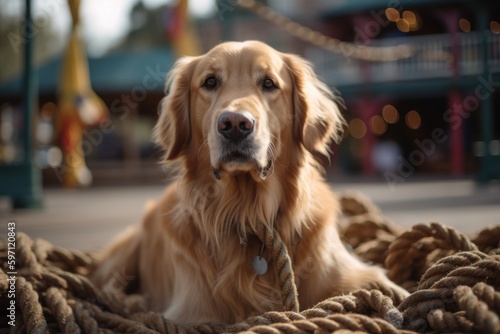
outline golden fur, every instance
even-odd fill
[[[261,244],[254,232],[258,223],[277,229],[288,248],[293,265],[302,310],[328,297],[366,287],[378,281],[391,284],[380,269],[363,264],[347,251],[340,240],[336,228],[339,211],[338,199],[323,179],[319,162],[328,157],[330,140],[339,138],[343,120],[332,95],[325,84],[319,81],[308,63],[297,56],[281,53],[259,41],[222,43],[203,56],[181,58],[171,72],[167,81],[167,95],[162,103],[161,111],[154,138],[166,149],[165,161],[178,163],[179,177],[167,189],[162,198],[148,208],[142,224],[131,227],[108,247],[93,278],[101,287],[118,282],[115,276],[122,276],[120,287],[130,278],[134,278],[136,291],[148,297],[151,309],[163,312],[167,318],[182,324],[194,324],[211,321],[230,323],[267,311],[281,309],[279,289],[272,261],[266,274],[258,276],[252,268],[251,261],[260,252]],[[244,110],[255,119],[254,131],[249,138],[251,157],[236,161],[227,158],[221,135],[217,130],[217,120],[223,111],[240,112]],[[267,248],[262,255],[269,261],[270,255]]]

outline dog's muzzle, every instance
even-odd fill
[[[259,148],[255,138],[256,134],[256,123],[255,119],[250,112],[243,110],[241,111],[225,111],[221,113],[217,119],[217,131],[219,135],[220,151],[219,162],[224,164],[231,172],[248,171],[253,167],[261,179],[265,179],[272,166],[272,162],[270,159],[265,166],[262,166],[262,160],[258,156]],[[214,174],[216,179],[220,179],[221,166],[214,168]]]

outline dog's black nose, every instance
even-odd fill
[[[226,111],[221,114],[218,119],[218,131],[226,138],[237,142],[242,140],[246,137],[253,132],[255,120],[252,115],[248,112],[232,112]]]

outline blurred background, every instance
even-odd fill
[[[328,178],[338,189],[357,188],[368,194],[398,222],[412,224],[429,218],[463,226],[480,218],[483,224],[499,223],[500,211],[500,71],[500,5],[499,1],[447,0],[258,0],[0,0],[0,218],[24,221],[25,231],[51,239],[56,231],[68,231],[56,242],[79,247],[99,247],[116,228],[139,221],[145,200],[156,197],[167,182],[168,173],[158,163],[161,153],[151,141],[151,132],[157,117],[157,107],[163,95],[165,75],[179,56],[203,53],[222,41],[256,39],[267,43],[281,51],[299,54],[314,64],[317,74],[345,100],[348,125],[343,143],[334,146],[332,163],[327,172]],[[88,232],[90,220],[108,232],[96,237]],[[95,237],[93,245],[76,243],[75,231],[89,234],[85,242]],[[11,209],[46,207],[42,212]]]

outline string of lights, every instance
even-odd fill
[[[413,50],[409,45],[403,44],[395,46],[381,47],[375,47],[347,42],[327,36],[302,25],[281,14],[267,6],[254,0],[237,0],[237,3],[242,7],[253,12],[259,16],[284,30],[290,34],[298,38],[317,46],[338,54],[341,54],[349,58],[353,58],[366,61],[379,62],[395,61],[408,58],[413,55]]]

